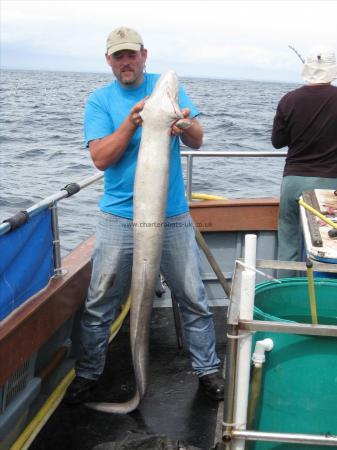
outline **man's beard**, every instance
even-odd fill
[[[120,75],[121,81],[124,83],[122,84],[128,85],[132,84],[136,81],[137,77],[135,72],[131,69],[129,70],[123,72],[123,70]],[[128,73],[127,74],[127,75],[124,74]]]

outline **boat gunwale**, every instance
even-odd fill
[[[270,198],[236,199],[201,201],[192,201],[190,204],[190,211],[193,218],[200,231],[206,232],[255,231],[277,231],[278,219],[279,199],[275,197]],[[259,208],[259,214],[256,213],[256,208]]]

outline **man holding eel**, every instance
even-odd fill
[[[108,344],[110,325],[118,315],[120,306],[129,293],[131,279],[133,244],[133,193],[135,172],[142,131],[140,114],[146,98],[151,95],[159,76],[145,72],[147,53],[140,35],[130,28],[122,27],[111,32],[107,40],[106,60],[117,80],[93,92],[87,102],[84,122],[86,146],[96,167],[104,172],[104,193],[100,203],[100,211],[96,235],[96,242],[92,260],[92,275],[81,323],[81,352],[75,367],[76,377],[65,394],[65,402],[73,404],[80,403],[86,400],[103,372]],[[201,279],[200,256],[186,199],[181,165],[179,139],[189,147],[197,149],[202,145],[203,131],[197,119],[198,111],[181,86],[179,92],[179,103],[186,120],[190,120],[190,125],[186,130],[173,125],[172,130],[169,183],[161,265],[160,270],[174,296],[178,300],[182,316],[186,346],[191,356],[193,369],[199,380],[200,387],[208,396],[217,401],[223,399],[224,385],[219,371],[220,362],[215,349],[215,333],[212,315],[209,309],[206,291]]]

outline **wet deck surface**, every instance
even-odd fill
[[[192,372],[189,358],[185,351],[178,349],[174,330],[172,310],[166,307],[154,310],[151,326],[150,341],[150,374],[148,390],[138,409],[133,413],[126,415],[107,414],[90,410],[82,406],[70,407],[61,403],[29,449],[34,450],[90,450],[101,443],[121,440],[127,431],[143,431],[153,434],[161,434],[203,449],[213,448],[218,407],[218,403],[207,398],[198,388],[197,378]],[[90,399],[94,401],[126,401],[133,395],[134,383],[129,343],[129,325],[127,320],[118,335],[110,345],[106,369],[97,387],[92,393]],[[223,359],[225,332],[225,308],[213,308],[216,327],[218,354]]]

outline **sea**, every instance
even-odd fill
[[[97,173],[87,150],[83,148],[83,115],[86,99],[92,91],[111,82],[112,73],[88,73],[37,71],[1,70],[0,102],[0,222],[20,210],[26,209],[44,198],[57,192],[68,183],[80,181]],[[259,81],[195,78],[180,78],[181,83],[200,111],[199,119],[204,129],[203,151],[274,151],[270,142],[273,119],[278,102],[285,93],[296,88],[297,84]],[[203,158],[193,159],[193,191],[232,198],[263,197],[278,196],[284,163],[284,158],[277,157],[273,158]],[[95,231],[97,204],[102,192],[102,180],[95,184],[82,190],[76,195],[59,202],[59,218],[62,252],[63,256]],[[186,162],[183,158],[184,171]]]

